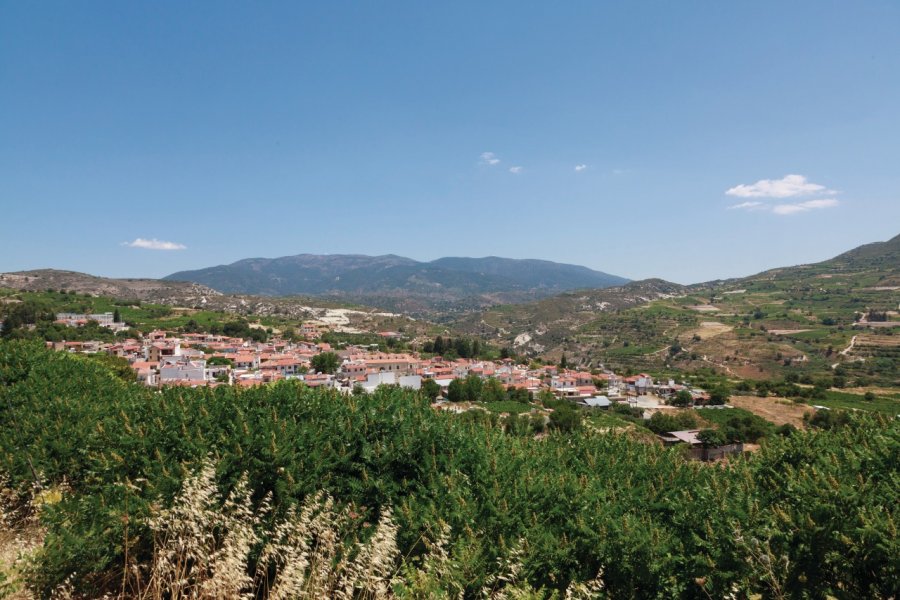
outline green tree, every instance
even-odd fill
[[[471,373],[465,378],[465,397],[467,401],[474,402],[481,401],[484,384],[481,378],[477,374]]]
[[[233,360],[229,358],[221,356],[214,356],[207,360],[207,365],[210,366],[223,365],[234,366]]]
[[[431,401],[432,401],[440,395],[441,391],[441,387],[431,378],[427,378],[422,381],[420,392],[422,397]]]
[[[340,358],[333,352],[323,352],[312,357],[311,361],[311,365],[315,372],[322,373],[332,374],[336,372],[340,364]]]
[[[569,403],[557,405],[550,415],[550,427],[555,430],[562,432],[571,432],[580,429],[582,425],[582,415],[580,411]]]
[[[704,429],[697,433],[697,437],[701,442],[704,448],[713,448],[725,445],[727,442],[725,435],[720,431],[716,429]]]
[[[505,400],[507,396],[506,390],[501,382],[495,378],[491,377],[485,381],[481,392],[481,400],[484,402],[497,402]]]
[[[693,405],[693,398],[689,391],[685,390],[680,390],[670,401],[669,403],[674,406],[687,407]]]
[[[728,390],[722,387],[716,387],[710,391],[710,396],[708,404],[713,405],[722,405],[726,404],[730,397]]]
[[[456,378],[451,381],[448,386],[448,400],[451,402],[462,402],[466,400],[466,387],[463,380]]]

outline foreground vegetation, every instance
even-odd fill
[[[900,593],[900,551],[896,529],[899,482],[900,426],[895,419],[855,413],[829,429],[766,438],[759,453],[716,466],[686,461],[679,451],[625,435],[588,429],[538,436],[507,434],[501,426],[435,411],[415,393],[386,387],[371,395],[346,397],[288,382],[266,387],[152,390],[124,382],[101,363],[19,342],[2,342],[0,350],[0,468],[7,479],[7,496],[30,497],[38,486],[36,514],[48,533],[26,572],[28,585],[44,596],[62,586],[85,595],[238,597],[238,593],[285,598],[320,589],[342,597],[548,597],[582,582],[586,595],[621,598],[820,597],[892,597]],[[298,580],[301,588],[277,587]]]

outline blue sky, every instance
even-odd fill
[[[437,3],[169,2],[3,2],[0,11],[0,272],[53,266],[108,276],[155,276],[252,257],[312,253],[400,254],[418,259],[494,255],[576,263],[632,278],[657,276],[684,283],[753,273],[767,268],[825,259],[850,247],[900,234],[900,4],[893,2],[807,2]]]

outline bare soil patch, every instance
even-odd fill
[[[753,396],[732,396],[729,403],[736,407],[747,410],[777,425],[788,423],[798,428],[804,427],[803,415],[808,412],[812,412],[811,407],[801,404],[796,404],[783,398],[771,397],[764,398]]]
[[[698,312],[717,312],[720,310],[716,307],[711,305],[696,305],[690,306],[688,308]]]
[[[768,333],[775,335],[788,335],[800,333],[809,331],[813,331],[810,329],[769,329]]]
[[[714,336],[729,332],[733,330],[733,326],[714,321],[705,321],[700,323],[700,328],[698,331],[701,335]]]

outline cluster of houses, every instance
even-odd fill
[[[153,331],[141,338],[109,343],[95,341],[75,342],[47,342],[55,349],[76,352],[103,352],[126,359],[136,373],[138,380],[149,386],[175,385],[198,386],[234,385],[249,386],[296,378],[313,387],[326,386],[349,392],[358,387],[369,392],[384,384],[419,389],[423,380],[432,378],[445,392],[453,380],[474,374],[482,379],[494,378],[508,388],[521,389],[534,393],[547,389],[556,396],[591,407],[604,408],[617,399],[629,398],[640,407],[657,399],[664,400],[686,388],[672,381],[658,382],[645,373],[623,378],[611,372],[600,373],[565,369],[549,364],[535,368],[515,364],[513,360],[486,361],[467,359],[446,360],[439,356],[426,358],[413,353],[381,353],[366,347],[351,346],[337,350],[322,341],[289,341],[277,339],[265,343],[208,333],[175,333],[164,331]],[[335,373],[317,373],[313,366],[314,356],[326,352],[335,352],[339,364]],[[703,391],[692,390],[701,401]],[[82,315],[70,315],[76,322]]]

